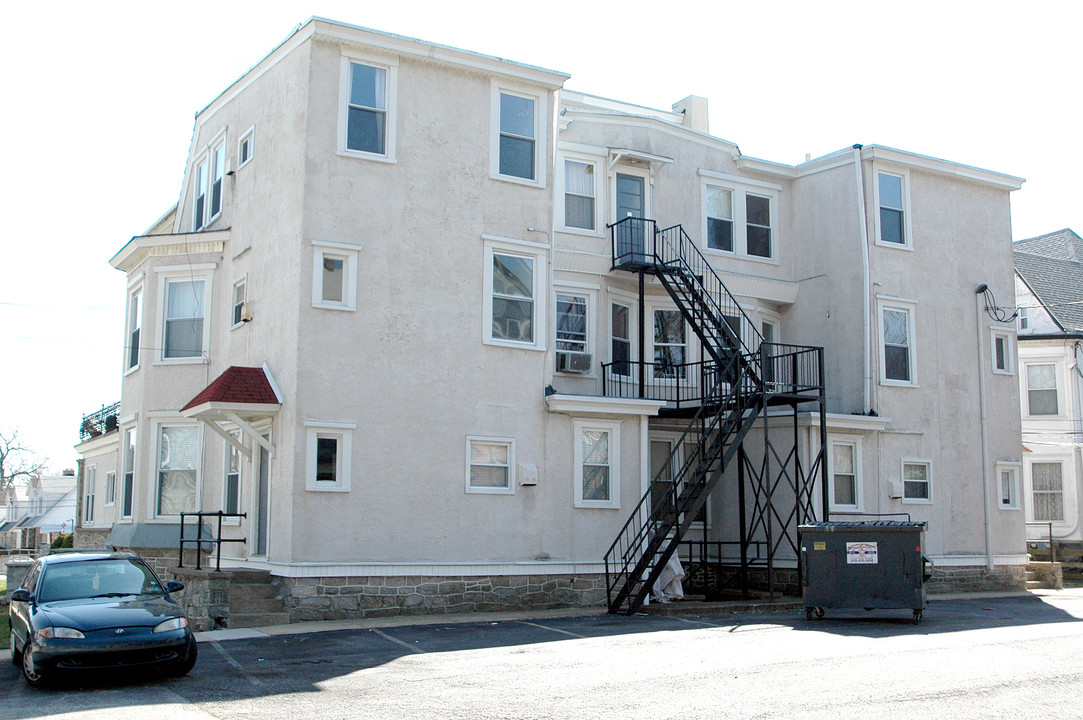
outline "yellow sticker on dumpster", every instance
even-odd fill
[[[876,542],[846,542],[846,548],[847,564],[878,564],[878,546]]]
[[[826,550],[826,541],[814,541],[814,550]]]

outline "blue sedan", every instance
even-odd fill
[[[139,557],[131,553],[81,552],[44,556],[34,564],[22,585],[11,593],[9,612],[13,663],[21,664],[25,680],[34,687],[43,684],[57,670],[103,669],[157,666],[169,675],[184,676],[194,667],[197,657],[197,645],[184,610],[169,594],[183,590],[183,583],[173,581],[164,586],[151,568]]]

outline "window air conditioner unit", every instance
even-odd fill
[[[588,353],[562,352],[558,352],[556,356],[557,358],[557,371],[571,373],[588,373],[591,368],[592,355]]]

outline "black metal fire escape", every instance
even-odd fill
[[[768,344],[679,224],[659,231],[652,220],[628,218],[610,226],[614,269],[639,273],[641,298],[644,275],[657,277],[702,345],[703,361],[685,367],[699,373],[700,398],[683,437],[675,445],[665,471],[669,476],[664,493],[657,492],[658,482],[643,496],[605,556],[609,611],[632,613],[639,608],[727,469],[737,466],[741,477],[740,565],[747,591],[748,552],[755,534],[765,548],[769,576],[774,555],[786,542],[796,555],[795,525],[813,518],[812,477],[827,470],[823,463],[823,428],[822,349]],[[766,433],[762,463],[755,465],[744,450],[745,439],[769,406],[780,402],[794,406],[794,443],[789,453],[779,456]],[[807,475],[797,452],[796,403],[817,400],[820,406],[821,448]],[[638,395],[650,396],[644,384],[648,364],[621,361],[604,371],[604,379],[615,369],[627,377],[633,364],[638,366]],[[794,492],[785,510],[775,503],[776,490],[783,484]],[[744,482],[752,488],[750,510],[746,518]],[[665,374],[666,369],[652,363],[650,372]]]

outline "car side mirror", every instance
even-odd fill
[[[30,602],[31,596],[28,590],[24,588],[17,588],[10,595],[10,602]]]
[[[166,588],[166,594],[183,591],[185,587],[183,583],[175,580],[172,580],[167,583]]]

